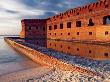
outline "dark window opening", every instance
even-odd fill
[[[35,28],[38,29],[38,27]]]
[[[52,30],[52,26],[49,26],[49,30]]]
[[[45,27],[43,27],[43,31],[45,31]]]
[[[62,36],[62,33],[61,34]]]
[[[105,33],[105,35],[108,35],[109,34],[107,30]]]
[[[62,49],[62,44],[61,47]]]
[[[79,35],[79,32],[77,32],[77,35]]]
[[[90,53],[93,51],[89,50],[89,54]]]
[[[31,27],[29,27],[29,30],[31,30]]]
[[[89,9],[89,12],[92,12],[92,9]]]
[[[105,5],[105,8],[108,8],[108,5]]]
[[[51,42],[50,45],[51,47]]]
[[[57,29],[57,25],[54,25],[54,30]]]
[[[51,33],[50,34],[51,36]]]
[[[70,49],[70,47],[67,48]]]
[[[67,28],[71,28],[71,22],[68,22],[67,24]]]
[[[108,53],[104,53],[104,56],[108,56]]]
[[[107,25],[110,24],[110,16],[107,16],[103,17],[103,25]]]
[[[67,34],[70,35],[70,33]]]
[[[89,23],[88,26],[94,26],[94,24],[92,20],[93,19],[89,19]]]
[[[98,5],[98,1],[96,4],[96,8]]]
[[[56,48],[56,43],[55,46]]]
[[[56,33],[55,34],[56,36]]]
[[[81,27],[81,21],[76,21],[76,27]]]
[[[63,24],[60,24],[60,29],[63,29]]]
[[[92,35],[92,32],[89,32],[89,35]]]
[[[79,51],[79,48],[77,48],[77,51]]]

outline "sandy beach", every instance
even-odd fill
[[[35,78],[39,78],[43,75],[53,70],[53,68],[45,66],[43,66],[39,67],[31,68],[20,71],[19,71],[12,73],[4,75],[0,77],[0,82],[28,82],[28,80],[32,80],[30,79],[37,77]]]
[[[109,79],[103,80],[102,78],[96,77],[97,76],[91,77],[90,75],[86,75],[82,73],[80,73],[76,71],[72,72],[73,71],[63,71],[59,69],[51,68],[53,67],[41,66],[43,67],[33,68],[29,69],[20,71],[13,73],[8,74],[1,77],[0,78],[0,82],[108,82],[110,81]]]

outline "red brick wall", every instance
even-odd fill
[[[47,19],[40,20],[36,19],[22,20],[22,28],[21,37],[35,38],[44,37],[52,39],[61,39],[70,40],[74,39],[81,40],[110,40],[110,38],[106,37],[108,36],[110,36],[110,32],[107,36],[105,34],[105,31],[107,31],[109,32],[110,26],[110,25],[103,25],[103,17],[108,16],[110,17],[110,0],[99,0],[98,2],[90,4],[80,7],[68,10],[66,12],[60,13]],[[38,30],[36,28],[36,26],[39,26],[40,29],[45,26],[46,31]],[[81,21],[81,27],[77,27],[76,25],[76,21]],[[90,18],[94,24],[94,26],[88,26]],[[71,22],[71,28],[67,28],[67,23],[70,22]],[[63,23],[63,29],[60,29],[60,24]],[[53,27],[52,28],[52,30],[49,30],[49,26]],[[57,26],[57,27],[55,30],[54,27],[56,24]],[[29,27],[32,27],[32,30],[29,30]],[[88,34],[91,32],[92,32],[92,35]],[[103,27],[103,31],[102,29]],[[79,36],[78,34],[79,32]]]
[[[21,21],[22,25],[21,37],[24,38],[46,38],[47,29],[46,26],[47,26],[46,23],[46,19],[25,19]]]
[[[74,39],[83,40],[110,40],[110,39],[106,39],[109,38],[104,35],[105,31],[109,31],[110,26],[108,25],[103,25],[103,17],[106,16],[110,16],[110,0],[102,0],[104,1],[99,1],[95,3],[89,4],[85,6],[76,8],[75,9],[71,9],[63,13],[61,13],[57,15],[52,17],[47,20],[47,38],[54,39],[61,39],[70,40]],[[81,21],[81,27],[76,27],[76,21]],[[94,26],[88,26],[90,18],[94,24]],[[67,28],[67,23],[70,22],[71,22],[71,28]],[[63,23],[63,29],[60,29],[60,23]],[[57,25],[57,29],[54,29],[54,25]],[[52,30],[49,30],[49,26],[52,26]],[[89,32],[92,32],[92,35],[89,35]],[[110,33],[108,33],[108,36],[110,36]],[[104,30],[102,30],[100,29],[104,28]],[[79,32],[79,35],[76,34]],[[99,35],[101,34],[101,36],[97,36]],[[100,33],[102,33],[103,31],[103,34]],[[103,36],[105,37],[100,37]],[[101,30],[101,32],[99,31]],[[62,32],[62,36],[61,34]],[[69,36],[68,34],[69,32]]]

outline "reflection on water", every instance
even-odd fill
[[[110,60],[110,46],[96,45],[90,44],[76,43],[72,42],[62,41],[48,40],[43,41],[45,40],[28,40],[28,42],[32,42],[31,43],[47,47],[48,48],[50,48],[58,51],[61,52],[65,53],[69,55],[73,55],[77,56],[84,57],[91,59],[98,60]]]
[[[52,48],[52,49],[60,51],[71,55],[79,56],[88,58],[96,60],[105,60],[110,59],[110,54],[109,56],[110,52],[110,47],[106,46],[95,45],[89,44],[76,43],[63,41],[58,41],[48,40],[47,43],[48,47],[47,45],[48,48]]]

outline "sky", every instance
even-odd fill
[[[68,9],[77,7],[85,5],[91,3],[98,1],[99,0],[0,0],[0,35],[6,35],[4,34],[8,35],[13,34],[11,35],[19,34],[21,30],[22,26],[21,28],[21,20],[24,19],[30,19],[28,18],[33,19],[31,18],[35,19],[39,18],[40,19],[47,18],[48,16],[52,16],[60,12],[62,12],[68,10]]]

